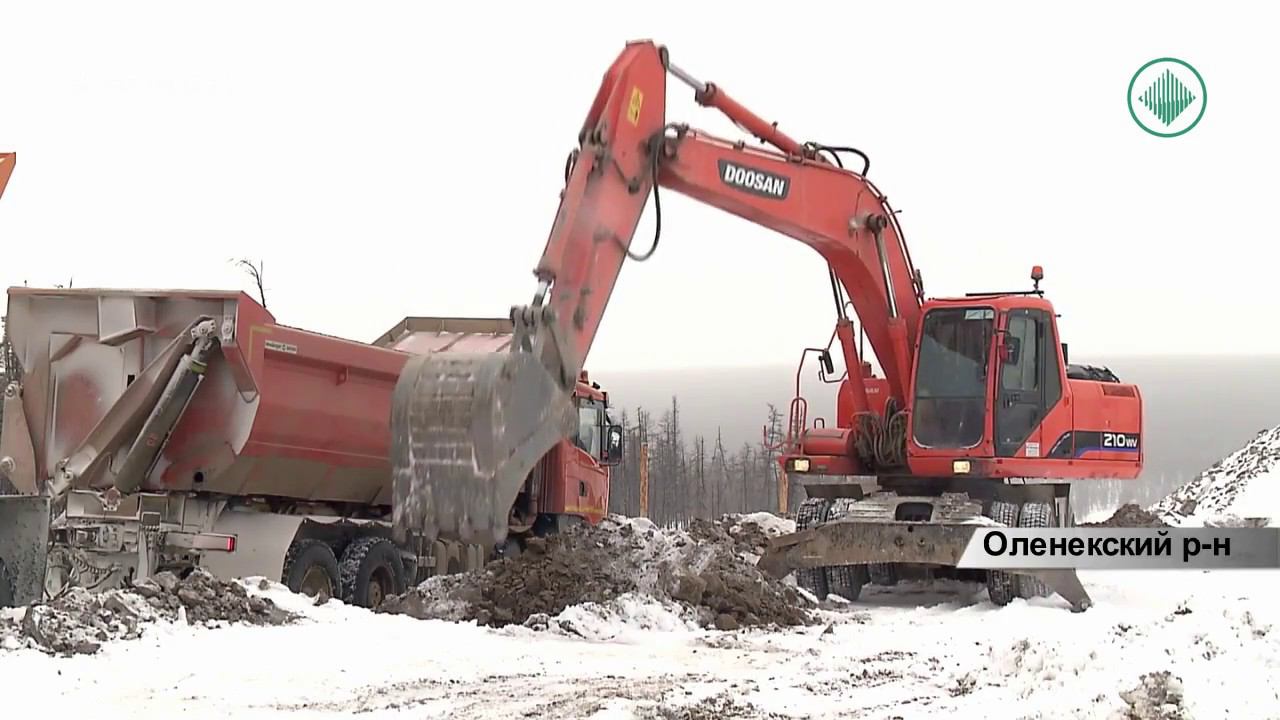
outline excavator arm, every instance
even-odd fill
[[[910,342],[920,318],[921,289],[893,213],[883,195],[863,176],[836,166],[819,153],[820,145],[798,143],[750,112],[713,84],[701,83],[666,61],[666,51],[648,42],[631,42],[607,73],[581,131],[562,200],[545,249],[535,272],[539,281],[550,288],[550,304],[567,323],[568,360],[579,365],[589,351],[624,260],[646,260],[650,254],[631,250],[633,236],[652,189],[661,223],[658,188],[667,188],[803,242],[822,254],[849,297],[896,396],[903,397],[909,378]],[[665,82],[668,72],[693,87],[698,103],[720,109],[734,122],[777,149],[749,148],[743,142],[724,139],[665,120]]]
[[[440,535],[469,542],[499,542],[506,533],[506,513],[532,465],[561,438],[572,432],[571,390],[589,352],[624,261],[649,259],[657,245],[637,254],[631,244],[651,193],[661,229],[661,189],[667,188],[800,241],[817,251],[828,263],[846,367],[861,368],[845,311],[851,303],[900,407],[904,407],[911,376],[912,344],[920,320],[923,290],[886,197],[861,174],[841,167],[836,149],[812,143],[800,144],[740,105],[715,85],[698,81],[668,62],[666,50],[648,41],[630,42],[607,72],[578,135],[578,147],[570,156],[560,204],[535,274],[538,284],[532,305],[512,309],[517,339],[510,354],[418,358],[407,366],[393,397],[393,455],[396,533],[402,540],[410,530],[433,540]],[[745,142],[722,139],[665,119],[666,78],[671,74],[694,89],[698,103],[717,109],[772,148],[748,148]],[[868,400],[857,385],[853,406],[865,412]]]

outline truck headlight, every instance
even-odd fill
[[[792,469],[797,472],[808,472],[810,468],[810,460],[807,458],[798,458],[792,461]]]
[[[969,460],[953,460],[953,474],[968,474],[972,468]]]

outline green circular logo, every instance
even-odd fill
[[[1132,118],[1145,131],[1155,136],[1167,138],[1182,135],[1197,125],[1203,116],[1207,100],[1207,89],[1199,72],[1185,61],[1176,58],[1166,57],[1152,60],[1141,66],[1131,79],[1128,90],[1128,107]]]

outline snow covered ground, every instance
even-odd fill
[[[197,628],[171,624],[154,625],[140,639],[106,644],[97,655],[58,659],[33,650],[0,653],[6,707],[39,709],[43,717],[302,717],[514,718],[836,717],[1107,718],[1125,707],[1118,692],[1134,687],[1142,674],[1168,669],[1183,682],[1186,707],[1194,718],[1275,718],[1280,704],[1280,603],[1280,572],[1083,573],[1097,605],[1086,613],[1071,614],[1060,599],[1038,599],[996,608],[976,586],[899,587],[893,592],[868,592],[860,602],[823,614],[830,624],[784,632],[700,630],[684,622],[675,611],[648,600],[627,598],[610,608],[570,608],[551,632],[513,626],[499,630],[380,614],[332,602],[318,607],[278,586],[264,593],[283,607],[307,615],[305,622],[289,626]]]
[[[1184,713],[1141,717],[1280,719],[1280,571],[1120,571],[1080,573],[1096,604],[1085,613],[1072,614],[1060,598],[1017,600],[1002,609],[991,604],[983,587],[958,583],[868,588],[858,603],[829,604],[815,627],[722,631],[700,628],[677,608],[646,597],[628,596],[603,606],[572,606],[550,622],[493,629],[466,623],[377,614],[334,601],[318,606],[277,586],[246,580],[247,589],[305,617],[298,624],[204,628],[169,622],[148,625],[140,639],[106,642],[96,654],[57,658],[31,649],[0,651],[4,707],[15,717],[46,717],[339,718],[755,718],[1126,718],[1130,706],[1121,697],[1150,673],[1169,671],[1180,683]],[[1211,470],[1178,497],[1157,508],[1182,524],[1224,516],[1280,518],[1278,428]],[[750,518],[777,531],[790,529],[788,523],[763,515]]]

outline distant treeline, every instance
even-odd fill
[[[766,511],[780,512],[778,447],[785,434],[785,419],[777,407],[769,403],[761,424],[762,431],[759,443],[745,443],[735,448],[726,448],[719,433],[711,439],[697,434],[688,443],[681,427],[679,400],[674,396],[655,424],[651,411],[638,407],[634,414],[624,409],[621,418],[626,438],[623,462],[614,470],[609,503],[610,512],[630,516],[641,516],[641,452],[647,449],[648,471],[648,517],[660,525],[681,524],[692,518],[714,518],[726,513]],[[803,497],[802,488],[790,487],[788,505],[791,512]]]

